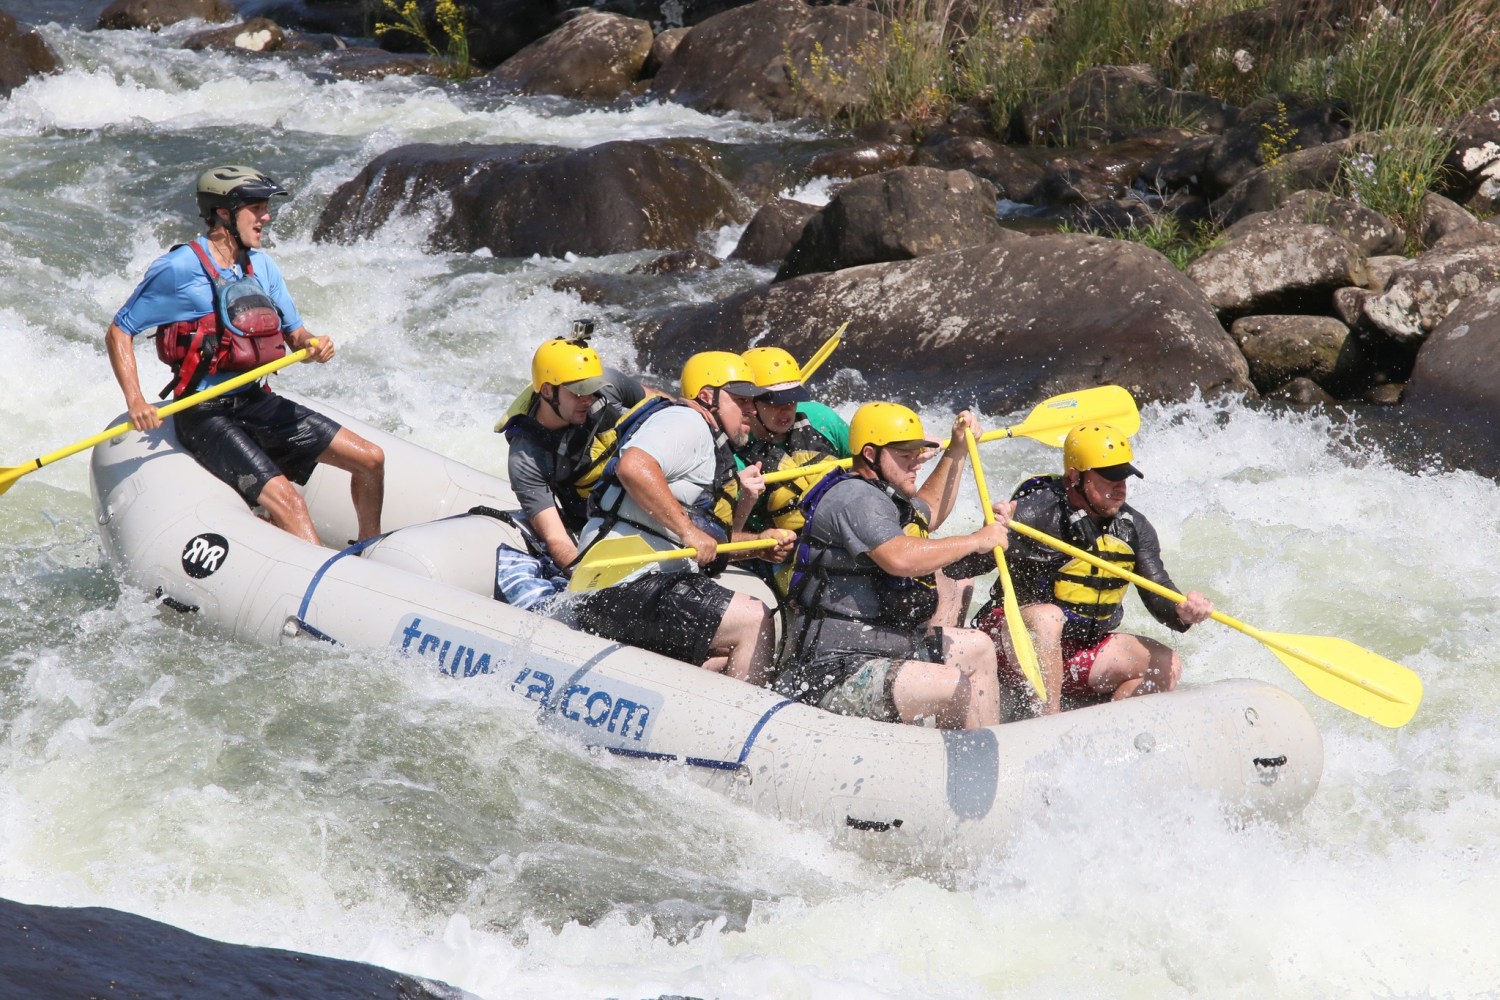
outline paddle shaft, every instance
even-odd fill
[[[1213,619],[1261,642],[1273,649],[1324,670],[1350,684],[1373,693],[1390,702],[1405,703],[1404,699],[1370,680],[1352,673],[1338,665],[1285,644],[1255,627],[1217,611],[1210,613]],[[1008,525],[1009,529],[1087,563],[1179,604],[1186,600],[1186,596],[1090,554],[1023,523],[1012,520]]]
[[[804,384],[811,376],[827,359],[841,343],[842,335],[849,325],[849,321],[846,321],[824,342],[809,360],[800,370],[802,380]]]
[[[654,551],[648,556],[634,556],[605,559],[584,563],[589,569],[601,569],[629,565],[642,565],[652,562],[667,561],[680,558],[690,558],[697,555],[697,548],[688,547],[668,550]],[[744,541],[723,543],[717,546],[717,553],[725,554],[773,547],[779,543],[774,539],[756,539]]]
[[[1048,699],[1045,681],[1039,670],[1034,645],[1021,617],[1003,547],[997,545],[993,551],[1002,588],[1003,604],[1006,615],[1007,629],[1018,664],[1039,699],[1045,703]],[[994,523],[995,518],[975,438],[972,432],[966,431],[966,442],[973,470],[983,516],[986,525]]]
[[[158,414],[164,418],[225,394],[268,375],[288,365],[306,359],[310,348],[304,348],[251,371],[243,373],[209,388],[158,407]],[[23,476],[62,459],[88,449],[134,429],[133,423],[128,420],[99,433],[37,458],[25,465],[9,468],[0,473],[0,484],[6,485]],[[310,346],[316,345],[316,340],[312,340]]]

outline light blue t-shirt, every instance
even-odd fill
[[[214,310],[212,286],[197,256],[187,244],[166,252],[151,264],[141,282],[114,317],[114,323],[133,337],[170,323],[194,320]],[[283,332],[288,333],[303,325],[279,269],[269,256],[257,250],[250,250],[254,280],[266,291],[280,313]],[[193,389],[199,391],[240,374],[234,372],[201,377]],[[214,263],[220,277],[243,277],[243,269],[238,265],[224,270]],[[196,241],[208,252],[207,237],[199,237]]]

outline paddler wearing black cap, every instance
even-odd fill
[[[1033,639],[1048,696],[1046,706],[1029,701],[1031,689],[1011,657],[998,580],[988,602],[976,615],[972,626],[988,633],[995,642],[1002,690],[1017,707],[1028,705],[1042,714],[1057,714],[1063,699],[1121,698],[1174,689],[1183,668],[1178,653],[1152,638],[1119,632],[1128,582],[1019,534],[1012,538],[1007,557],[1023,620]],[[1016,488],[1014,519],[1175,591],[1161,558],[1157,533],[1144,516],[1126,502],[1129,478],[1140,477],[1128,437],[1107,424],[1093,423],[1073,427],[1063,443],[1063,476],[1036,476]],[[1181,604],[1142,589],[1139,595],[1154,619],[1180,633],[1211,616],[1213,605],[1199,592],[1190,592]]]

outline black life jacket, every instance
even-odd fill
[[[786,441],[777,442],[752,439],[736,454],[746,466],[759,462],[763,473],[770,473],[817,464],[827,459],[839,457],[837,445],[813,427],[804,413],[798,411]],[[802,509],[803,496],[825,475],[820,472],[773,485],[768,489],[757,510],[763,509],[775,527],[801,531],[807,516]]]
[[[617,474],[620,457],[628,447],[629,439],[649,417],[669,406],[688,406],[688,403],[662,396],[650,396],[626,413],[615,426],[616,438],[615,450],[605,465],[589,500],[589,516],[602,518],[603,524],[596,538],[605,538],[617,523],[623,522],[645,533],[677,545],[679,541],[663,533],[661,526],[654,522],[644,523],[622,516],[620,512],[627,493]],[[715,471],[713,481],[685,511],[695,525],[722,543],[731,540],[735,499],[738,495],[737,467],[728,437],[719,426],[712,426],[715,451]],[[715,563],[714,571],[721,569],[725,559]]]
[[[938,599],[935,573],[913,578],[888,574],[871,560],[850,555],[847,551],[814,539],[813,524],[819,504],[833,486],[847,480],[857,480],[881,491],[896,505],[902,530],[910,536],[925,538],[929,532],[927,519],[912,501],[889,484],[877,479],[868,479],[837,468],[825,476],[802,497],[800,508],[807,521],[795,551],[789,595],[807,618],[849,618],[825,605],[822,599],[830,578],[836,576],[872,576],[880,605],[879,616],[871,623],[902,630],[921,630],[937,609]]]
[[[1126,514],[1112,518],[1102,525],[1096,524],[1086,510],[1076,508],[1067,500],[1066,487],[1061,476],[1034,476],[1019,485],[1011,498],[1017,501],[1029,494],[1046,490],[1051,492],[1059,505],[1063,541],[1128,571],[1135,570],[1137,536],[1133,519]],[[1125,579],[1105,572],[1082,560],[1070,559],[1055,574],[1052,585],[1052,599],[1070,620],[1088,627],[1099,635],[1116,629],[1123,619],[1123,599],[1130,584]]]
[[[210,282],[213,310],[193,320],[181,321],[160,326],[155,335],[158,358],[172,368],[175,377],[162,389],[161,396],[185,394],[198,378],[223,372],[248,372],[286,355],[281,315],[270,296],[255,278],[250,255],[245,255],[244,276],[223,276],[198,241],[189,243]]]
[[[615,426],[625,412],[619,405],[600,395],[591,407],[585,425],[553,431],[545,427],[529,412],[537,398],[535,390],[528,389],[519,397],[499,429],[510,442],[522,437],[548,446],[553,464],[547,475],[565,527],[574,538],[587,521],[589,511],[588,498],[606,462],[600,456],[600,436],[607,435],[613,440]]]

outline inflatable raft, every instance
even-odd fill
[[[1000,848],[1020,823],[1044,810],[1056,781],[1083,768],[1147,788],[1206,792],[1235,814],[1282,818],[1298,813],[1315,791],[1322,769],[1322,742],[1304,707],[1276,686],[1234,679],[964,733],[840,717],[681,662],[595,637],[494,599],[494,551],[503,541],[519,547],[517,531],[495,513],[515,506],[506,482],[433,453],[316,402],[312,404],[384,447],[387,458],[386,535],[368,546],[340,548],[356,533],[346,474],[321,465],[304,492],[319,533],[333,548],[310,545],[268,524],[178,447],[169,421],[158,432],[125,434],[93,449],[90,482],[107,560],[122,581],[155,595],[167,614],[205,622],[236,639],[268,645],[328,641],[352,647],[393,650],[419,666],[474,683],[500,683],[535,706],[540,717],[591,746],[656,766],[668,764],[766,815],[817,830],[870,857],[946,867]],[[738,585],[758,586],[744,573]]]

